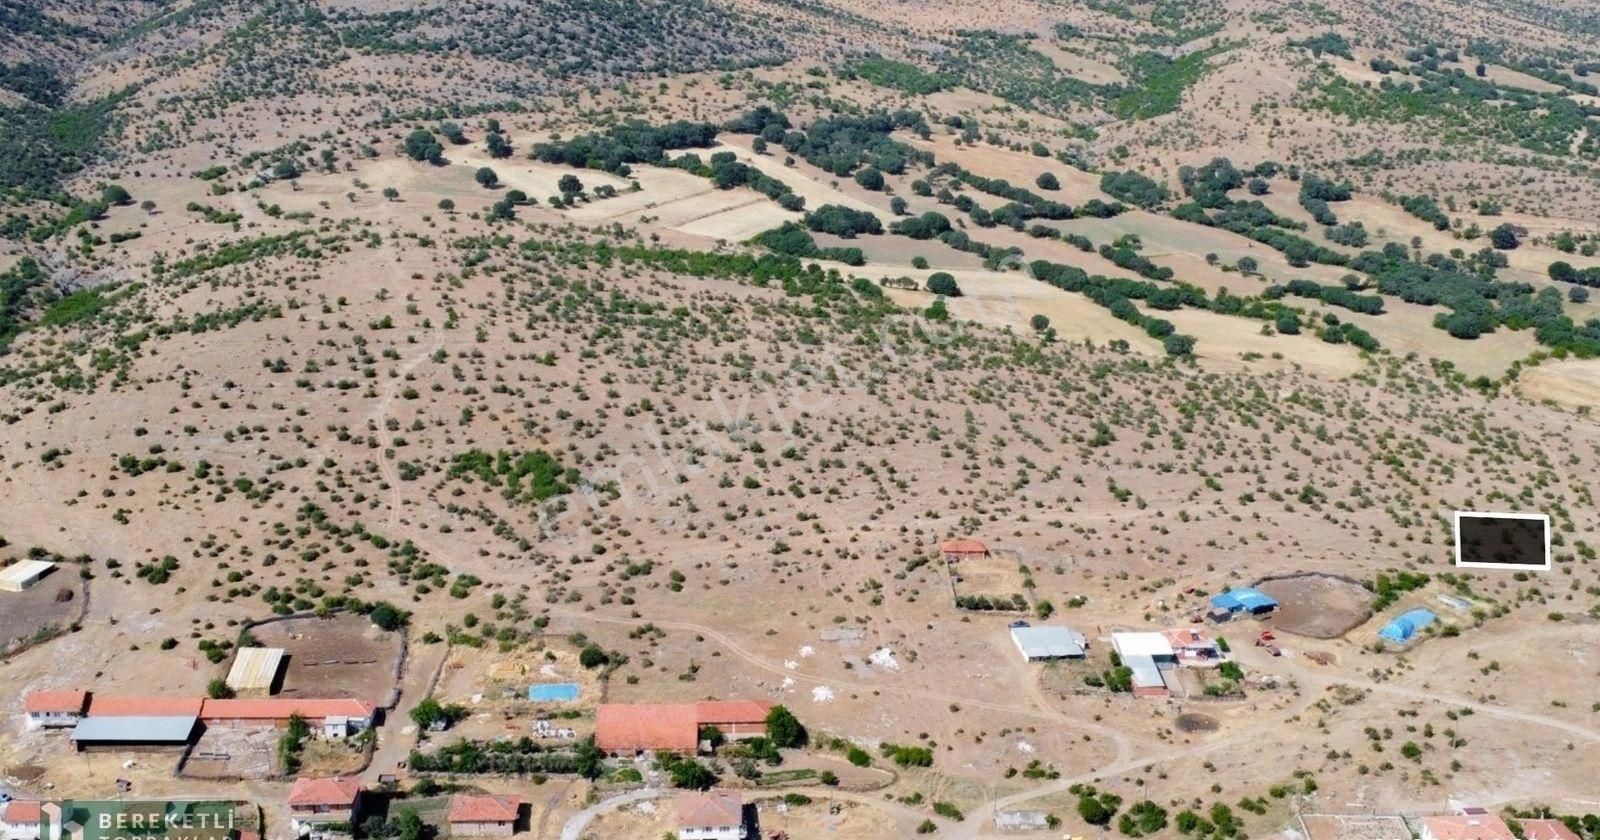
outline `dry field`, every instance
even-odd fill
[[[1576,142],[1570,160],[1424,120],[1338,115],[1310,103],[1320,59],[1348,79],[1378,81],[1367,60],[1401,57],[1421,32],[1446,45],[1506,39],[1485,75],[1536,94],[1556,88],[1511,65],[1539,55],[1571,68],[1593,46],[1557,22],[1576,12],[1540,7],[1541,18],[1431,1],[1378,11],[1370,3],[1224,6],[714,2],[670,21],[650,16],[651,3],[606,17],[592,28],[540,24],[548,10],[363,1],[309,15],[200,3],[195,14],[82,13],[81,43],[0,48],[69,70],[69,102],[134,85],[105,155],[69,171],[60,186],[78,198],[115,180],[133,202],[104,216],[0,243],[0,272],[35,257],[49,276],[18,306],[0,297],[0,531],[11,545],[83,556],[95,593],[80,629],[1,662],[0,773],[25,793],[107,796],[124,777],[139,794],[246,794],[269,807],[269,825],[284,825],[268,733],[208,732],[187,780],[163,756],[72,755],[63,735],[20,728],[27,691],[80,686],[107,694],[200,695],[228,661],[209,663],[201,646],[233,642],[241,624],[283,603],[305,612],[352,598],[409,612],[410,657],[397,683],[401,636],[377,631],[365,617],[270,622],[251,631],[289,651],[284,695],[388,700],[403,685],[367,782],[407,759],[416,735],[406,712],[428,694],[471,712],[453,731],[427,737],[430,748],[530,734],[531,719],[571,705],[754,698],[788,705],[816,736],[784,763],[839,772],[846,788],[886,782],[882,744],[926,745],[930,769],[899,769],[882,789],[779,811],[761,803],[763,828],[792,838],[908,836],[932,819],[942,838],[991,837],[996,808],[1048,808],[1071,836],[1111,835],[1077,819],[1076,783],[1174,812],[1266,796],[1274,784],[1305,791],[1240,818],[1252,838],[1296,827],[1295,810],[1434,811],[1451,798],[1488,805],[1598,802],[1594,546],[1600,538],[1587,483],[1600,467],[1589,408],[1600,405],[1600,374],[1590,361],[1549,359],[1498,379],[1545,346],[1508,327],[1469,342],[1433,326],[1442,308],[1386,300],[1383,315],[1286,298],[1305,317],[1357,324],[1383,349],[1374,355],[1306,334],[1284,336],[1269,321],[1137,307],[1197,339],[1192,359],[1169,359],[1161,343],[1086,297],[933,240],[817,234],[816,244],[860,246],[867,264],[826,264],[843,283],[742,275],[732,256],[755,234],[801,216],[746,188],[642,163],[624,178],[526,157],[532,143],[640,119],[723,121],[756,104],[779,105],[799,131],[830,115],[880,109],[925,111],[931,138],[897,130],[891,139],[1034,191],[1041,171],[1062,182],[1048,197],[1075,204],[1106,197],[1101,172],[1137,170],[1175,189],[1178,168],[1225,154],[1241,166],[1272,160],[1357,184],[1357,198],[1332,207],[1342,220],[1363,220],[1371,249],[1419,237],[1423,253],[1474,252],[1486,243],[1437,231],[1378,195],[1434,193],[1483,230],[1510,220],[1541,240],[1513,250],[1499,279],[1545,286],[1555,233],[1593,233],[1600,202]],[[1325,577],[1267,580],[1285,610],[1224,630],[1247,674],[1243,697],[1206,699],[1197,673],[1171,698],[1149,701],[1083,681],[1109,667],[1109,629],[1175,627],[1204,604],[1194,595],[1285,573],[1288,567],[1370,581],[1378,572],[1419,571],[1436,579],[1365,622],[1368,590]],[[1048,223],[1101,245],[1136,234],[1141,255],[1212,295],[1304,278],[1336,286],[1348,272],[1169,215],[1180,198],[1112,218]],[[894,197],[913,215],[937,210],[977,241],[1120,280],[1140,276],[1093,252],[1009,228],[984,227],[911,183],[930,174],[916,165],[871,191],[775,144],[724,133],[717,148],[789,185],[811,209],[838,203],[891,221]],[[1558,572],[1524,581],[1477,572],[1450,579],[1447,510],[1483,502],[1554,513],[1561,535]],[[1090,660],[1031,666],[1018,658],[1005,626],[1018,615],[957,609],[956,593],[1049,600],[1061,624],[1089,635]],[[457,778],[534,802],[533,837],[559,837],[591,786],[577,779]],[[976,75],[922,95],[842,71],[869,53],[941,72],[968,60],[1005,84]],[[0,594],[0,639],[30,634],[82,602],[54,602],[56,579],[22,596]],[[586,836],[658,839],[673,827],[670,800],[600,815]],[[1435,633],[1408,650],[1373,650],[1373,633],[1390,615],[1428,606],[1460,634]],[[443,166],[408,159],[407,134],[457,122],[471,141],[445,145]],[[947,569],[939,542],[960,533],[1019,553]],[[545,203],[565,173],[618,195],[555,210]],[[351,771],[359,762],[348,745],[311,743],[307,772]],[[925,317],[930,275],[949,270],[964,293],[947,301],[950,321]],[[82,317],[51,308],[56,292],[101,284],[108,300]],[[1193,78],[1145,77],[1162,59],[1222,47]],[[1351,41],[1355,59],[1315,58],[1293,41],[1335,30]],[[576,704],[530,704],[527,684],[576,681]],[[1309,223],[1292,180],[1278,175],[1267,204]],[[511,188],[539,200],[493,222],[484,212]],[[489,117],[500,120],[515,153],[490,158],[483,141]],[[1282,657],[1248,647],[1261,626],[1284,630]],[[575,661],[592,641],[612,659],[606,680]],[[837,737],[874,755],[873,770],[823,746]],[[553,71],[542,34],[560,30],[565,74]],[[298,178],[252,181],[279,160],[298,161]],[[1437,596],[1469,589],[1478,612],[1454,610]],[[693,249],[699,276],[652,247]],[[1166,112],[1128,118],[1127,107],[1172,96]],[[889,306],[850,280],[915,282],[884,289]],[[777,61],[749,46],[771,36],[792,52]],[[28,203],[27,229],[65,210]],[[1307,818],[1312,838],[1342,836],[1330,820]],[[1037,36],[1015,42],[975,34],[986,26]],[[1494,198],[1501,216],[1477,216],[1469,202]],[[962,822],[937,816],[932,802],[957,806]],[[1043,315],[1056,341],[1041,341],[1032,318]],[[501,186],[486,189],[475,169],[497,171]],[[961,191],[992,211],[1008,201]]]
[[[1315,639],[1337,639],[1369,619],[1373,595],[1364,588],[1350,581],[1325,575],[1303,575],[1264,580],[1256,584],[1256,588],[1278,601],[1280,606],[1271,619],[1271,628]]]
[[[88,584],[76,578],[76,569],[69,565],[59,566],[31,588],[20,593],[0,592],[0,653],[5,653],[26,643],[42,630],[52,627],[64,632],[73,619],[83,611],[82,599],[86,597]]]
[[[380,630],[363,616],[343,614],[328,618],[294,618],[256,626],[249,631],[265,647],[277,647],[285,649],[285,663],[279,697],[327,699],[344,698],[363,699],[385,706],[396,687],[395,673],[401,658],[401,639],[394,634]]]

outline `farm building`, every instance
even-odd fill
[[[358,778],[352,777],[296,778],[287,801],[291,814],[291,825],[296,835],[302,837],[322,834],[319,828],[330,823],[355,824],[359,815],[363,789]]]
[[[275,699],[208,699],[203,701],[199,717],[209,725],[256,726],[286,727],[291,717],[298,716],[314,728],[325,728],[329,720],[342,719],[345,730],[358,732],[372,726],[377,708],[372,702],[349,699]]]
[[[36,840],[40,837],[41,813],[41,802],[33,800],[16,800],[0,805],[0,840]]]
[[[15,592],[22,592],[32,587],[56,566],[53,562],[37,560],[22,560],[0,570],[0,591]]]
[[[95,695],[90,697],[87,718],[116,717],[199,717],[203,701],[198,698],[168,697],[106,697]]]
[[[1163,669],[1174,667],[1177,661],[1175,652],[1164,634],[1159,632],[1114,632],[1112,636],[1114,647],[1123,664],[1132,671],[1133,695],[1143,697],[1167,696],[1168,690]]]
[[[1195,627],[1164,630],[1163,633],[1174,653],[1178,663],[1182,665],[1202,665],[1220,661],[1221,654],[1217,644],[1204,629]]]
[[[247,647],[239,649],[225,683],[237,693],[268,695],[272,694],[280,674],[286,652],[280,648]]]
[[[677,802],[678,837],[682,840],[742,840],[746,835],[743,799],[737,792],[711,791],[704,793],[681,793]]]
[[[1013,627],[1010,631],[1012,638],[1025,660],[1031,662],[1084,658],[1089,641],[1082,634],[1065,627],[1053,626]]]
[[[703,701],[694,704],[698,726],[715,726],[728,739],[735,740],[765,735],[765,721],[773,706],[767,701]]]
[[[1418,608],[1406,612],[1398,616],[1387,624],[1379,631],[1378,635],[1385,640],[1397,643],[1403,643],[1412,639],[1419,631],[1437,620],[1435,614],[1425,609]]]
[[[82,718],[88,702],[88,692],[80,690],[36,691],[26,696],[24,703],[24,709],[30,724],[37,727],[56,727],[75,726]]]
[[[1420,840],[1515,840],[1515,836],[1505,822],[1499,818],[1489,814],[1468,814],[1456,816],[1425,817],[1421,819]]]
[[[631,754],[664,750],[681,753],[695,753],[698,748],[698,718],[693,704],[604,704],[597,708],[595,731],[596,745],[604,752],[612,754]]]
[[[173,716],[114,716],[85,718],[78,723],[70,736],[77,751],[126,751],[149,752],[184,749],[194,737],[199,719],[193,715]]]
[[[754,737],[765,733],[765,720],[772,704],[759,701],[709,701],[689,704],[604,704],[597,709],[595,734],[597,746],[604,752],[615,754],[630,754],[660,750],[688,753],[697,752],[699,745],[699,732],[702,727],[714,726],[730,739]]]
[[[522,804],[520,797],[510,796],[470,795],[459,794],[452,797],[447,818],[452,836],[476,835],[507,836],[514,835]]]
[[[1242,614],[1259,615],[1272,612],[1280,606],[1276,600],[1253,588],[1241,588],[1225,591],[1214,596],[1209,600],[1216,614],[1225,613],[1230,617]]]
[[[1563,821],[1554,819],[1522,819],[1521,822],[1524,840],[1581,840]]]
[[[967,559],[981,559],[989,556],[989,551],[983,542],[969,538],[960,538],[944,542],[941,546],[943,557],[948,561]]]

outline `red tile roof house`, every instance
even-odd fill
[[[296,778],[287,801],[291,814],[291,826],[298,837],[326,833],[318,830],[330,823],[345,823],[353,825],[359,816],[362,786],[358,778],[352,776],[325,778]]]
[[[1163,632],[1174,652],[1175,657],[1180,664],[1191,665],[1219,664],[1221,660],[1220,651],[1216,643],[1204,629],[1194,627],[1169,629]]]
[[[713,791],[705,793],[680,793],[677,804],[678,837],[682,840],[743,840],[746,836],[742,798],[737,792]]]
[[[961,538],[948,541],[941,545],[941,552],[946,560],[958,560],[972,558],[984,558],[989,556],[989,551],[984,543],[970,538]]]
[[[37,840],[40,836],[41,802],[29,800],[16,800],[0,806],[0,838],[7,840]]]
[[[1421,840],[1516,840],[1515,836],[1503,820],[1491,815],[1468,814],[1457,816],[1422,817]]]
[[[58,727],[75,726],[82,718],[88,703],[88,692],[81,690],[34,691],[25,697],[24,708],[31,727]]]
[[[739,701],[703,701],[694,704],[698,726],[715,726],[726,739],[737,740],[765,735],[765,721],[773,706],[771,702],[743,700]]]
[[[728,739],[742,739],[765,734],[765,719],[773,704],[762,701],[710,701],[684,704],[602,704],[596,712],[596,744],[604,753],[626,755],[663,750],[692,755],[698,751],[700,728],[713,725]]]
[[[1520,821],[1523,830],[1524,840],[1580,840],[1577,834],[1561,821],[1553,819],[1525,819]]]
[[[451,836],[473,835],[508,836],[514,834],[519,820],[522,802],[520,798],[513,796],[457,795],[452,798],[448,815]]]

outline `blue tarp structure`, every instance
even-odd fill
[[[540,684],[530,686],[528,690],[528,699],[532,701],[572,701],[578,698],[580,689],[577,683],[557,683],[553,684]]]
[[[1213,607],[1231,612],[1240,612],[1261,613],[1276,609],[1279,605],[1277,601],[1253,588],[1240,588],[1221,593],[1212,597],[1211,602]]]
[[[1436,620],[1435,614],[1425,609],[1420,609],[1411,610],[1398,616],[1382,628],[1379,632],[1379,636],[1384,639],[1395,642],[1404,642],[1409,640],[1420,630]]]

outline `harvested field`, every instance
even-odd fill
[[[1366,621],[1371,615],[1372,593],[1360,585],[1340,578],[1318,574],[1304,574],[1289,577],[1265,580],[1255,585],[1257,589],[1279,601],[1280,607],[1271,622],[1274,629],[1312,638],[1323,639],[1337,638]]]
[[[263,646],[283,648],[287,656],[279,697],[328,699],[349,698],[368,700],[387,706],[396,687],[396,675],[401,655],[401,638],[398,634],[382,631],[362,615],[340,614],[330,618],[295,618],[257,626],[250,631]]]
[[[1523,395],[1534,400],[1549,400],[1562,404],[1583,408],[1600,407],[1600,360],[1565,360],[1561,361],[1546,361],[1537,366],[1525,369],[1519,375],[1514,387]]]
[[[24,644],[38,634],[53,626],[64,632],[79,614],[86,584],[77,575],[75,566],[59,566],[31,588],[19,593],[0,592],[0,655]]]

